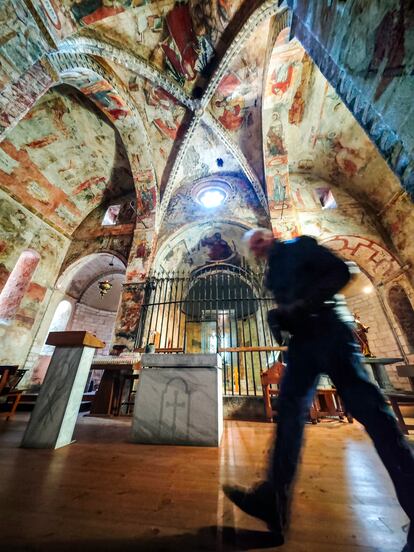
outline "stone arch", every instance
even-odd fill
[[[82,54],[74,54],[57,52],[49,57],[59,72],[60,81],[76,87],[91,100],[104,112],[117,128],[121,136],[128,155],[136,188],[138,205],[142,203],[141,198],[143,188],[147,191],[152,190],[155,199],[153,209],[159,203],[159,192],[156,180],[155,172],[151,158],[150,141],[140,113],[126,91],[116,77],[110,73],[110,69],[86,55]]]
[[[375,294],[393,337],[390,344],[393,349],[392,354],[388,353],[384,356],[401,356],[406,357],[405,345],[399,336],[398,325],[399,320],[389,301],[387,290],[395,284],[396,277],[400,285],[405,278],[402,274],[403,269],[398,259],[381,244],[371,239],[355,235],[337,235],[324,240],[323,244],[346,260],[355,262],[361,270],[369,279],[374,287]],[[401,384],[394,369],[390,369],[399,385]]]
[[[392,284],[387,293],[389,306],[404,335],[410,353],[414,352],[414,311],[410,300],[403,286],[399,282]]]
[[[322,243],[347,260],[355,261],[368,276],[376,286],[391,278],[401,270],[401,265],[394,255],[388,251],[385,247],[372,239],[354,235],[336,235],[325,240]]]
[[[158,245],[152,265],[154,270],[162,269],[167,271],[178,270],[190,271],[206,263],[216,261],[220,262],[225,260],[225,249],[228,253],[227,263],[239,262],[244,253],[242,239],[244,233],[253,227],[249,223],[244,224],[227,219],[223,219],[219,222],[211,221],[191,223],[182,227]],[[220,238],[223,242],[223,259],[211,259],[212,255],[209,249],[209,238],[220,232]]]
[[[104,255],[109,258],[112,257],[117,260],[117,265],[119,268],[122,264],[124,270],[126,269],[127,261],[118,252],[110,250],[101,250],[101,251],[85,255],[75,260],[65,267],[56,282],[55,288],[64,294],[78,273],[94,260]],[[91,278],[92,280],[95,276],[94,274]]]
[[[59,84],[65,83],[77,89],[92,101],[109,119],[115,126],[119,132],[125,147],[130,163],[137,196],[137,205],[142,204],[142,194],[150,192],[154,199],[153,209],[158,205],[159,195],[154,168],[151,160],[150,143],[142,118],[140,114],[121,84],[110,72],[108,68],[86,55],[55,52],[49,56],[48,61],[38,62],[20,78],[13,90],[9,90],[9,95],[1,105],[6,104],[6,108],[0,109],[0,143],[6,135],[29,112],[40,98],[50,89]],[[55,78],[50,77],[55,72]],[[49,61],[53,68],[49,66]]]
[[[290,100],[294,88],[295,62],[302,59],[305,53],[300,44],[295,40],[289,40],[288,20],[284,20],[285,26],[278,25],[274,27],[272,40],[269,46],[267,64],[264,69],[264,84],[262,102],[262,133],[265,180],[270,214],[275,234],[279,237],[288,238],[299,233],[297,217],[292,200],[289,179],[289,158],[287,144],[287,134]],[[284,213],[283,220],[280,213]]]

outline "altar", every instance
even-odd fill
[[[402,358],[397,358],[389,357],[391,358],[375,357],[364,357],[363,362],[369,367],[370,375],[372,374],[375,383],[385,392],[390,391],[394,391],[394,388],[389,378],[386,367],[388,365],[389,365],[404,361]]]
[[[92,359],[91,370],[103,370],[103,374],[99,386],[92,403],[90,414],[92,416],[108,416],[113,415],[118,416],[121,412],[122,405],[129,402],[135,379],[138,379],[139,375],[141,354],[133,353],[120,356],[109,356],[97,355]]]
[[[132,441],[139,443],[210,446],[219,446],[223,430],[223,412],[221,356],[217,354],[180,354],[176,355],[154,354],[143,354],[142,359],[142,368],[136,396],[132,430]]]

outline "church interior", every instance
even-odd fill
[[[414,82],[414,5],[408,0],[157,0],[1,0],[0,9],[0,551],[272,550],[274,543],[262,523],[237,510],[222,494],[221,485],[229,480],[247,485],[262,475],[275,426],[275,406],[280,374],[272,371],[283,363],[288,345],[276,342],[265,320],[275,301],[263,285],[265,266],[248,253],[242,236],[255,227],[269,228],[280,241],[308,234],[348,263],[355,276],[343,291],[355,321],[355,332],[370,380],[383,391],[409,443],[414,437],[414,239]],[[293,503],[294,520],[283,551],[395,552],[404,546],[408,522],[397,501],[393,486],[362,426],[350,416],[328,377],[321,376],[305,432],[306,440]],[[144,371],[151,372],[150,353],[170,373],[181,362],[188,381],[149,380],[144,388]],[[219,419],[202,414],[206,399],[190,390],[208,381],[216,394],[209,407]],[[178,436],[183,411],[200,425],[200,432]]]

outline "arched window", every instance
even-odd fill
[[[27,250],[22,252],[15,266],[7,280],[0,294],[0,323],[5,324],[10,324],[14,317],[18,309],[26,291],[30,283],[31,279],[40,259],[40,255],[35,250]]]
[[[72,310],[72,304],[67,300],[62,300],[57,307],[48,330],[48,334],[53,331],[64,331],[66,328],[69,321]],[[45,344],[42,349],[41,354],[44,355],[52,355],[54,350],[54,346],[47,345]]]
[[[388,297],[390,306],[396,319],[400,326],[406,339],[410,352],[414,352],[414,311],[407,295],[403,287],[397,284],[392,287],[389,291]]]
[[[107,226],[116,225],[121,206],[120,204],[115,204],[117,205],[112,205],[108,207],[103,218],[102,223],[103,226]]]

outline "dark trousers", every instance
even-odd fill
[[[414,522],[414,456],[380,390],[370,381],[361,361],[362,357],[354,340],[351,329],[331,312],[315,317],[309,325],[292,337],[289,347],[286,370],[282,381],[278,403],[278,418],[275,444],[270,461],[268,478],[275,493],[282,524],[286,526],[293,483],[299,459],[303,436],[305,418],[315,392],[319,374],[323,373],[329,375],[343,400],[347,409],[357,420],[363,424],[393,482],[399,502],[412,522]]]

